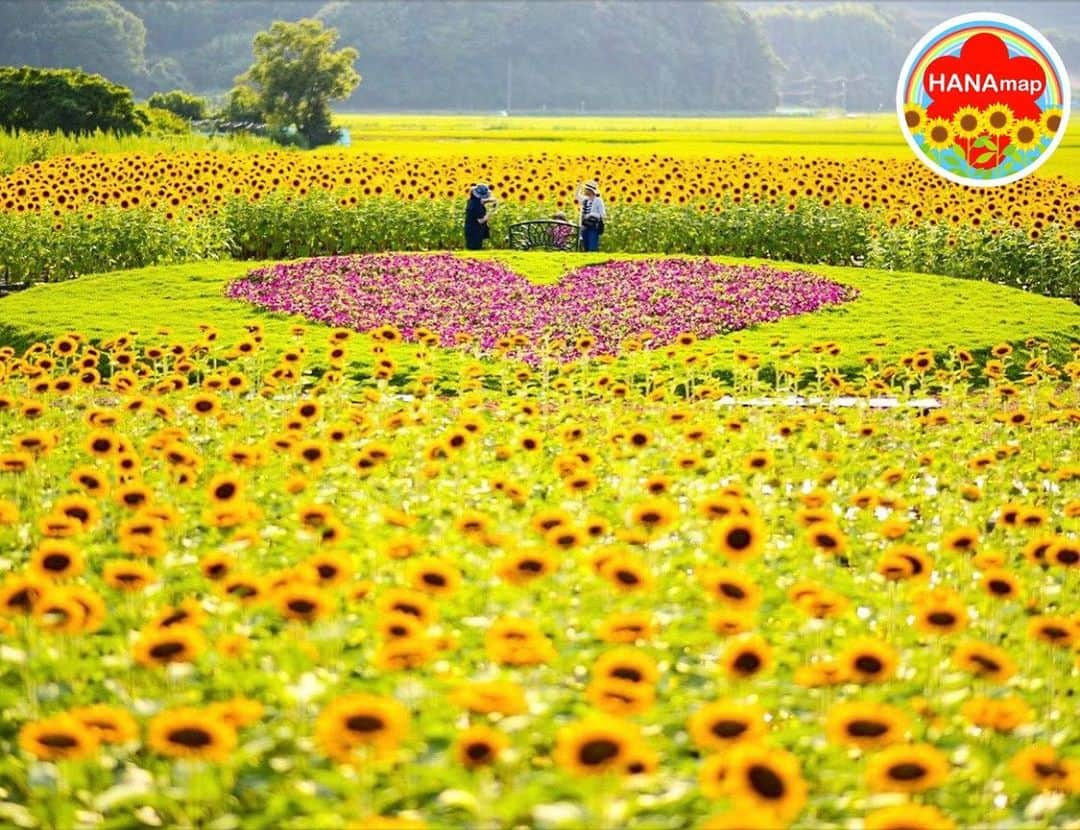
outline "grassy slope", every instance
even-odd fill
[[[344,114],[336,115],[335,122],[350,129],[353,150],[372,152],[432,155],[467,152],[487,154],[542,152],[600,157],[614,154],[724,157],[747,153],[763,156],[806,156],[848,159],[858,157],[911,159],[912,155],[892,114],[843,116],[707,118],[554,117]],[[1073,180],[1080,174],[1080,132],[1069,131],[1058,148],[1037,175],[1062,174]]]
[[[860,289],[861,298],[843,307],[762,326],[716,339],[722,352],[740,346],[767,354],[770,341],[777,337],[790,345],[836,340],[848,355],[873,352],[892,357],[922,347],[940,349],[953,344],[979,350],[1001,341],[1017,342],[1034,335],[1062,342],[1080,339],[1080,308],[1068,301],[1051,299],[990,284],[933,276],[825,266],[804,266],[764,263],[777,267],[804,268]],[[84,277],[67,283],[38,286],[0,300],[0,343],[22,348],[34,340],[70,330],[81,331],[92,339],[104,339],[133,329],[147,335],[162,327],[170,328],[172,340],[193,337],[200,322],[217,326],[226,340],[239,338],[246,322],[263,320],[269,345],[285,341],[296,318],[267,314],[223,297],[225,283],[259,264],[228,261],[157,267]],[[479,256],[495,258],[536,281],[551,281],[578,264],[614,258],[608,255],[502,252],[485,252]],[[872,341],[888,337],[890,345],[879,349]],[[736,263],[749,261],[720,257],[718,261]]]

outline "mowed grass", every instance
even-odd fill
[[[555,117],[468,115],[337,114],[335,123],[350,130],[351,148],[361,152],[434,155],[468,152],[516,154],[547,151],[558,155],[666,155],[688,157],[726,157],[748,152],[760,156],[802,156],[846,159],[862,157],[911,159],[913,154],[903,138],[894,113],[868,115],[777,116],[716,118],[559,116]],[[1071,179],[1080,178],[1080,132],[1069,130],[1053,156],[1039,169],[1039,175],[1063,175]]]
[[[1070,343],[1080,340],[1080,308],[1068,301],[1052,299],[987,283],[934,276],[839,267],[811,266],[719,257],[715,260],[734,264],[750,262],[815,272],[860,290],[859,299],[840,307],[735,332],[715,339],[720,364],[738,348],[758,353],[767,365],[778,341],[790,346],[836,341],[854,366],[863,354],[876,353],[886,360],[921,348],[943,350],[953,345],[980,352],[999,342],[1019,343],[1031,336],[1048,339],[1062,355]],[[194,339],[203,323],[216,327],[227,342],[241,338],[246,323],[263,322],[267,345],[279,345],[293,337],[289,330],[303,319],[263,311],[223,296],[226,283],[265,263],[231,261],[162,266],[88,276],[69,282],[37,286],[0,300],[0,344],[21,349],[38,340],[77,330],[95,342],[134,330],[146,335],[168,328],[167,342]],[[598,254],[487,251],[475,255],[499,260],[536,282],[549,282],[583,264],[627,257]],[[325,343],[324,326],[309,324],[314,344]],[[460,353],[446,353],[439,360],[457,360]]]

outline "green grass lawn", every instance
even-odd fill
[[[987,283],[925,275],[828,266],[804,266],[718,256],[717,261],[733,263],[758,262],[776,267],[808,270],[860,289],[860,298],[841,307],[783,320],[716,338],[721,354],[741,347],[766,355],[777,338],[787,345],[805,345],[830,340],[838,342],[854,363],[860,353],[877,352],[888,359],[924,346],[937,350],[953,345],[979,351],[1001,341],[1019,342],[1029,337],[1047,338],[1061,348],[1080,339],[1080,309],[1075,304]],[[266,312],[224,297],[226,283],[263,263],[225,261],[154,267],[83,277],[69,282],[37,286],[0,300],[0,344],[23,349],[32,342],[74,329],[97,341],[132,330],[151,336],[159,328],[170,329],[166,341],[193,338],[201,323],[216,326],[225,340],[240,338],[247,322],[262,321],[269,346],[279,345],[292,337],[288,330],[300,319]],[[541,282],[557,280],[563,273],[581,264],[626,257],[598,254],[487,251],[477,255],[497,259],[528,278]],[[311,324],[311,336],[323,343],[322,325]],[[874,340],[888,339],[888,346],[876,346]]]

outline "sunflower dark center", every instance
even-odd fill
[[[889,731],[888,725],[879,721],[859,719],[849,723],[846,728],[847,733],[853,737],[862,738],[874,738],[879,737],[885,734]]]
[[[985,656],[976,654],[971,656],[971,661],[984,670],[992,673],[1000,670],[1000,664],[994,660]]]
[[[215,496],[220,500],[230,500],[236,493],[236,487],[232,482],[220,484],[215,490]]]
[[[1054,114],[1049,116],[1046,122],[1047,129],[1051,132],[1056,132],[1061,123],[1061,118],[1059,114]]]
[[[492,754],[492,748],[489,744],[481,742],[473,742],[466,747],[465,754],[471,761],[478,762],[490,757]]]
[[[106,439],[97,439],[93,442],[92,447],[95,452],[102,453],[108,452],[111,448],[111,442]]]
[[[957,620],[956,615],[950,612],[939,611],[928,614],[927,619],[932,625],[945,627],[955,624]]]
[[[300,614],[309,614],[316,610],[316,603],[306,599],[294,599],[289,601],[288,606],[291,611]]]
[[[945,141],[948,137],[949,134],[947,129],[941,126],[936,126],[931,132],[931,136],[934,141],[941,142]]]
[[[447,584],[447,579],[442,575],[437,573],[429,572],[424,574],[422,578],[424,583],[436,587],[445,587]]]
[[[619,745],[612,740],[600,738],[587,741],[579,748],[578,756],[581,763],[587,766],[598,766],[616,757],[619,753]]]
[[[640,582],[638,575],[632,571],[621,569],[615,572],[616,577],[619,582],[626,585],[634,585]]]
[[[187,620],[190,613],[184,610],[179,610],[170,614],[160,621],[160,627],[167,628]]]
[[[1000,129],[1005,126],[1007,119],[1004,113],[999,112],[995,112],[990,115],[989,120],[990,125],[996,129]]]
[[[761,764],[754,764],[749,768],[747,776],[750,784],[754,791],[762,797],[771,800],[781,799],[785,793],[785,786],[781,777],[773,769]]]
[[[723,595],[736,600],[740,600],[746,598],[746,593],[740,586],[728,582],[720,584],[720,590]]]
[[[910,110],[905,113],[905,120],[909,128],[913,128],[918,126],[921,120],[919,113],[915,111]]]
[[[1046,637],[1053,640],[1064,638],[1068,636],[1068,632],[1064,629],[1058,626],[1048,625],[1041,628],[1041,633]]]
[[[1040,777],[1049,778],[1065,778],[1065,773],[1061,766],[1057,764],[1046,764],[1039,762],[1034,765],[1034,769]]]
[[[829,534],[823,533],[816,536],[816,541],[819,546],[830,549],[837,547],[837,540]]]
[[[734,668],[741,673],[746,674],[751,674],[757,671],[762,665],[762,660],[758,655],[752,652],[742,652],[735,660],[733,664]]]
[[[966,131],[971,131],[977,126],[978,122],[977,118],[973,114],[968,114],[963,116],[960,122],[960,126]]]
[[[543,569],[543,565],[539,560],[531,559],[527,559],[519,563],[518,568],[519,570],[532,573],[540,573]]]
[[[317,566],[317,571],[321,579],[330,579],[337,575],[338,571],[337,567],[331,564],[324,563]]]
[[[76,738],[68,734],[60,733],[44,734],[38,738],[38,743],[43,745],[52,749],[70,749],[78,746],[79,742]]]
[[[643,681],[643,674],[638,670],[628,666],[621,666],[614,669],[611,673],[611,676],[637,683]]]
[[[67,569],[71,564],[71,559],[67,554],[57,553],[47,555],[43,560],[42,564],[45,570],[56,572],[61,572]]]
[[[170,732],[168,736],[170,743],[178,744],[185,747],[192,748],[201,748],[213,744],[213,737],[208,731],[195,727],[184,727]]]
[[[727,538],[727,543],[729,547],[735,550],[743,550],[751,545],[752,539],[752,534],[747,530],[743,528],[738,528],[728,533]]]
[[[153,646],[149,651],[150,656],[156,659],[166,660],[184,652],[185,648],[185,644],[175,641],[166,641]]]
[[[422,617],[421,612],[419,608],[413,605],[406,603],[398,603],[393,608],[393,610],[416,617]]]
[[[871,655],[861,655],[854,661],[854,665],[857,670],[865,674],[876,674],[882,671],[884,667],[882,660],[875,656]]]
[[[68,507],[64,512],[67,516],[76,520],[84,524],[89,518],[89,513],[85,508],[79,507]]]
[[[748,730],[749,725],[743,721],[722,719],[713,722],[710,727],[710,731],[716,736],[723,739],[730,739],[738,737]]]
[[[1020,142],[1027,143],[1033,140],[1035,134],[1031,127],[1023,126],[1017,132],[1017,137]]]
[[[354,715],[346,719],[345,724],[348,729],[353,732],[368,733],[376,732],[382,730],[385,726],[384,722],[381,718],[371,715]]]
[[[1080,551],[1066,548],[1058,551],[1055,557],[1059,563],[1069,565],[1077,564],[1080,560]]]
[[[993,594],[1002,596],[1010,594],[1012,591],[1012,587],[1010,583],[1001,579],[992,579],[988,584],[989,589]]]
[[[889,777],[898,781],[914,781],[927,776],[927,770],[923,765],[916,762],[903,762],[889,767],[888,772]]]

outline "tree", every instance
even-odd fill
[[[331,143],[338,137],[331,125],[330,101],[347,98],[361,80],[353,65],[359,53],[350,47],[334,51],[338,36],[337,29],[326,29],[320,21],[304,19],[293,23],[276,20],[268,30],[255,35],[253,46],[255,62],[246,73],[237,78],[238,84],[250,86],[258,97],[259,107],[270,127],[279,131],[292,125],[309,146]]]
[[[155,93],[149,97],[147,103],[152,108],[166,110],[188,121],[205,119],[208,107],[206,99],[181,90],[175,90],[165,93]]]
[[[61,131],[68,134],[85,134],[98,130],[120,134],[142,133],[148,124],[148,118],[137,110],[130,90],[98,76],[74,70],[0,67],[0,129],[44,131]]]

